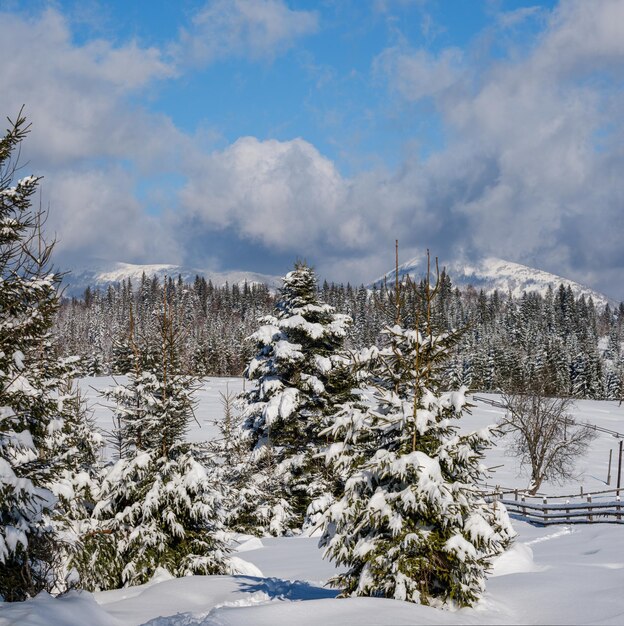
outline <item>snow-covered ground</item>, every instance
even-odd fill
[[[42,595],[26,603],[0,604],[0,626],[115,625],[185,626],[340,625],[524,623],[531,624],[623,624],[624,617],[624,525],[605,524],[539,527],[514,519],[518,537],[511,550],[499,558],[488,581],[486,595],[475,608],[451,612],[391,600],[366,598],[336,599],[336,591],[322,586],[334,571],[332,564],[323,560],[315,538],[241,538],[237,556],[250,564],[247,576],[199,576],[171,580],[164,572],[148,585],[94,594],[76,591],[58,599]],[[578,462],[578,478],[564,485],[545,484],[542,490],[549,494],[578,493],[582,484],[585,493],[607,489],[606,481],[609,449],[613,449],[612,487],[615,481],[618,440],[600,432],[585,457]],[[211,438],[218,432],[213,422],[221,417],[220,392],[241,390],[243,380],[209,378],[200,391],[196,423],[188,435],[195,440]],[[574,412],[578,418],[615,431],[624,432],[624,408],[613,402],[579,401]],[[504,440],[487,455],[486,464],[495,468],[490,484],[524,488],[529,478],[520,473],[517,461],[506,453]],[[462,429],[473,429],[495,422],[501,410],[478,401],[472,414],[463,419]],[[85,379],[82,386],[92,400],[97,397],[96,391],[111,383],[111,378]],[[111,428],[109,413],[104,406],[95,406],[97,422],[104,429]]]
[[[618,439],[610,435],[598,432],[586,456],[577,462],[577,477],[563,484],[544,483],[540,492],[551,495],[580,493],[581,485],[585,494],[614,488],[617,469]],[[187,436],[194,441],[206,440],[218,436],[218,428],[214,425],[222,416],[221,394],[237,393],[243,389],[244,382],[243,378],[207,378],[197,394],[196,420]],[[508,454],[506,438],[502,438],[488,453],[485,462],[487,466],[493,469],[488,480],[488,485],[522,489],[528,487],[529,475],[523,471],[517,459]],[[613,401],[578,400],[572,413],[581,422],[586,422],[624,434],[624,407]],[[98,426],[104,430],[112,429],[111,412],[104,406],[106,401],[98,397],[98,391],[115,383],[111,377],[85,378],[81,382],[83,392],[93,407]],[[470,415],[466,414],[458,423],[463,431],[477,430],[487,425],[496,423],[503,415],[503,410],[468,396],[474,406]],[[612,450],[611,485],[607,485],[609,450]],[[477,397],[497,401],[501,398],[494,394],[477,393]],[[124,377],[115,377],[118,383],[124,382]]]

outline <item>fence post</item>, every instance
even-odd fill
[[[524,506],[522,506],[522,513],[525,517],[526,515],[526,507]],[[525,501],[525,496],[524,493],[521,497],[521,500],[523,504]]]
[[[566,521],[570,522],[570,511],[569,507],[566,507]],[[566,500],[566,504],[569,504],[570,502],[570,500]]]
[[[592,522],[593,520],[592,509],[589,505],[588,510],[588,518],[589,522]],[[591,494],[588,494],[587,497],[587,503],[591,505],[592,501],[592,497]]]
[[[622,458],[623,446],[624,440],[620,439],[619,444],[618,470],[617,485],[617,494],[619,497],[619,492],[621,485]]]
[[[580,488],[580,496],[583,497],[583,485],[581,485]]]
[[[617,520],[621,520],[621,506],[620,501],[621,503],[620,497],[618,494],[616,497],[616,518]]]
[[[548,520],[547,515],[548,517],[548,509],[546,508],[547,502],[547,498],[545,497],[543,497],[543,504],[544,506],[542,512],[542,518],[544,522],[547,522]]]
[[[514,491],[514,498],[517,503],[518,500],[518,491],[516,488]]]
[[[609,453],[608,471],[606,484],[610,486],[611,474],[612,452],[610,448]]]

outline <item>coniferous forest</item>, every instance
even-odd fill
[[[452,278],[442,270],[433,310],[436,326],[447,331],[463,329],[462,337],[448,361],[446,377],[450,386],[466,385],[470,390],[497,391],[523,387],[537,380],[544,382],[549,393],[582,398],[617,399],[621,398],[624,363],[621,352],[624,329],[624,307],[596,307],[591,298],[575,297],[570,289],[561,285],[544,294],[528,293],[519,298],[497,291],[487,294],[469,287],[462,291],[453,287]],[[252,344],[246,340],[255,330],[258,318],[271,312],[279,296],[263,285],[253,284],[215,286],[199,275],[191,285],[175,277],[168,278],[164,285],[155,277],[145,277],[135,286],[128,280],[102,290],[87,288],[83,298],[63,299],[55,326],[61,355],[80,355],[85,374],[98,375],[125,372],[131,351],[128,345],[129,321],[132,315],[135,333],[147,340],[157,335],[157,313],[164,297],[182,333],[181,346],[182,361],[188,373],[200,376],[241,375],[253,351]],[[370,289],[326,282],[319,286],[318,295],[322,300],[353,319],[345,343],[347,349],[357,350],[379,342],[383,328],[393,317],[394,285]],[[409,325],[422,299],[423,283],[405,295],[402,305]]]

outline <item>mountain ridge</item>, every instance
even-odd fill
[[[453,286],[462,289],[471,286],[478,290],[483,289],[487,295],[496,290],[505,293],[511,292],[514,297],[521,297],[524,292],[537,292],[544,296],[549,285],[555,290],[561,283],[566,287],[570,287],[575,297],[582,295],[591,296],[595,304],[602,307],[608,304],[612,306],[619,304],[614,300],[597,291],[570,279],[535,268],[494,257],[486,257],[480,260],[472,262],[455,261],[445,265],[446,273],[450,276]],[[426,257],[416,257],[399,265],[399,280],[408,276],[419,281],[426,273]],[[374,285],[378,287],[385,282],[391,285],[395,280],[395,268],[368,284],[371,289]]]
[[[196,276],[203,277],[217,286],[222,286],[224,283],[242,285],[246,282],[250,284],[266,284],[271,290],[281,286],[281,277],[261,273],[235,270],[222,272],[192,268],[174,264],[136,264],[120,262],[111,262],[99,261],[88,268],[77,269],[66,274],[63,281],[64,294],[68,296],[81,296],[87,287],[96,288],[105,288],[109,285],[115,285],[129,279],[136,285],[142,278],[143,273],[150,278],[157,276],[161,281],[167,276],[177,280],[180,275],[185,282],[193,282]]]
[[[554,290],[561,284],[572,289],[575,296],[591,296],[597,306],[617,306],[617,302],[605,295],[572,280],[539,269],[493,257],[488,257],[474,262],[455,261],[444,265],[454,287],[465,289],[470,286],[490,294],[496,289],[504,293],[510,292],[517,298],[524,292],[538,292],[544,295],[550,284]],[[65,296],[81,296],[87,287],[104,288],[110,284],[115,285],[129,279],[135,284],[141,280],[143,272],[150,277],[156,276],[161,280],[168,276],[175,279],[180,275],[187,282],[192,282],[196,276],[201,276],[219,286],[230,284],[265,284],[273,291],[282,285],[282,277],[250,271],[235,270],[219,272],[194,268],[173,264],[135,264],[119,262],[94,261],[89,268],[78,269],[65,275],[64,282]],[[419,281],[425,274],[426,257],[415,257],[399,265],[399,278],[408,276]],[[393,269],[366,285],[371,288],[387,282],[391,286],[395,281]]]

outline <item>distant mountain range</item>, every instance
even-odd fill
[[[561,284],[570,287],[576,298],[583,294],[587,297],[591,296],[596,305],[603,306],[608,303],[612,306],[618,304],[603,294],[566,278],[534,268],[496,258],[490,257],[472,263],[454,262],[446,265],[446,271],[455,287],[464,289],[470,285],[489,294],[496,290],[505,293],[511,292],[515,297],[521,296],[523,292],[538,292],[545,295],[549,285],[556,289]],[[426,272],[426,258],[418,257],[399,265],[399,279],[409,276],[416,280],[420,280]],[[393,269],[369,284],[379,286],[386,281],[391,286],[395,280],[395,270]]]
[[[464,289],[470,285],[476,289],[491,293],[496,289],[504,293],[510,292],[518,298],[524,291],[545,293],[549,285],[556,289],[560,284],[569,286],[576,297],[583,295],[592,297],[596,305],[603,306],[610,302],[611,306],[618,304],[603,294],[566,278],[524,265],[490,257],[472,263],[454,262],[445,266],[454,286]],[[267,284],[273,291],[283,284],[280,276],[241,271],[216,272],[169,264],[154,264],[144,265],[101,261],[91,264],[91,268],[72,271],[66,276],[64,282],[66,296],[81,296],[87,286],[102,289],[111,284],[119,284],[124,280],[130,279],[135,286],[139,283],[144,272],[149,277],[157,276],[161,280],[167,276],[176,279],[180,274],[186,282],[192,282],[197,275],[204,277],[215,285],[252,283]],[[423,276],[426,262],[421,256],[399,265],[399,278],[409,276],[418,281]],[[394,268],[367,286],[381,285],[385,280],[391,286],[396,278]]]
[[[87,287],[104,289],[109,285],[119,284],[123,281],[130,279],[135,287],[140,284],[143,274],[151,278],[155,275],[161,282],[165,278],[170,277],[176,281],[179,275],[186,282],[193,282],[196,276],[202,276],[211,281],[216,286],[222,286],[224,283],[242,285],[246,282],[250,284],[266,284],[270,288],[275,289],[282,285],[281,277],[258,273],[239,271],[217,272],[191,268],[170,264],[133,264],[118,262],[97,262],[87,269],[79,269],[67,274],[64,280],[65,296],[82,296]]]

